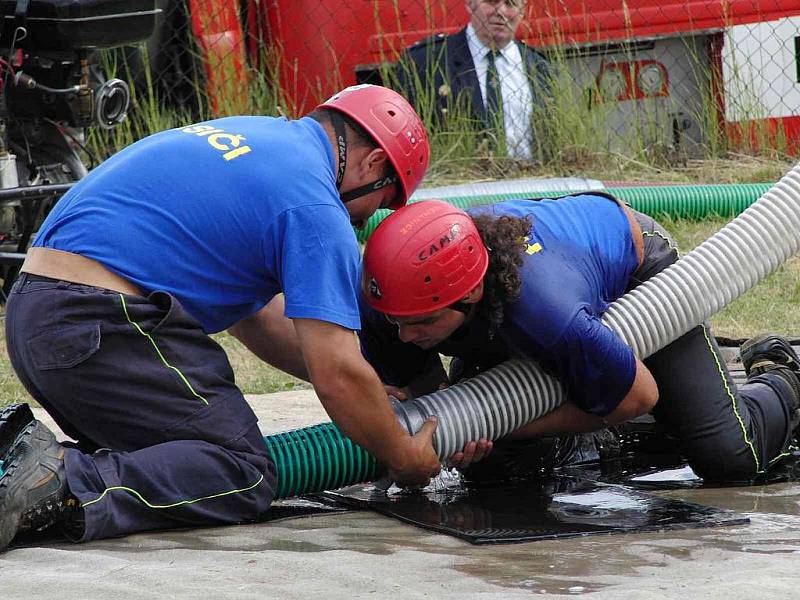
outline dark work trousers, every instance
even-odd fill
[[[276,476],[253,412],[236,386],[227,355],[169,293],[153,292],[148,298],[23,274],[15,284],[7,304],[6,329],[8,351],[16,373],[30,393],[78,445],[66,450],[65,459],[68,487],[84,508],[86,531],[81,541],[122,535],[134,532],[194,525],[251,522],[265,514],[274,496]]]
[[[792,438],[792,391],[787,382],[778,375],[766,374],[752,378],[737,389],[729,374],[716,342],[706,323],[694,328],[672,343],[643,361],[654,377],[659,389],[659,399],[653,412],[654,418],[679,440],[681,449],[695,472],[706,480],[744,481],[751,480],[785,455]],[[667,232],[650,217],[636,212],[636,219],[644,233],[644,263],[631,277],[630,290],[678,260],[677,246]]]

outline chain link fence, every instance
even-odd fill
[[[178,111],[184,121],[234,113],[302,115],[343,86],[368,82],[393,86],[413,100],[432,132],[435,153],[490,154],[545,161],[579,152],[609,152],[671,160],[717,155],[731,150],[796,154],[800,132],[800,1],[792,0],[463,0],[157,0],[162,10],[154,36],[142,47],[125,51],[125,67],[143,96],[155,94],[162,109]],[[498,59],[496,71],[490,73],[475,48],[493,47],[492,36],[500,38],[514,28],[518,53]],[[493,85],[492,75],[500,79],[503,92],[501,121],[490,122],[486,89]],[[514,145],[521,139],[531,147],[525,154]],[[533,47],[542,62],[530,62]]]

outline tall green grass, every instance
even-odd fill
[[[472,114],[469,98],[448,96],[448,89],[434,88],[431,71],[420,76],[411,71],[411,86],[417,109],[430,134],[432,160],[427,183],[471,179],[487,179],[525,175],[562,175],[618,172],[623,176],[630,173],[655,173],[683,168],[690,160],[716,160],[737,153],[786,160],[787,143],[782,132],[757,121],[765,112],[754,97],[748,102],[746,91],[750,84],[735,64],[730,67],[735,86],[744,91],[739,96],[739,112],[747,122],[737,140],[723,127],[715,79],[719,78],[697,38],[687,37],[682,49],[689,67],[684,84],[696,91],[693,101],[679,107],[672,98],[647,98],[621,105],[613,99],[604,98],[593,74],[581,71],[574,56],[576,49],[566,44],[546,49],[552,75],[552,94],[545,107],[537,110],[531,124],[535,140],[544,140],[534,162],[507,159],[500,143],[492,143]],[[111,131],[91,130],[87,146],[102,159],[134,141],[155,132],[230,113],[299,116],[294,90],[305,76],[300,65],[294,69],[283,68],[292,64],[279,43],[265,39],[255,40],[260,54],[250,60],[243,79],[223,64],[216,81],[230,82],[208,93],[202,54],[186,32],[183,42],[195,68],[184,74],[196,100],[192,108],[166,102],[157,81],[159,74],[150,71],[146,45],[140,46],[145,72],[137,74],[138,84],[133,87],[133,106],[126,121]],[[689,149],[674,144],[673,114],[683,111],[700,129],[700,142]],[[381,47],[381,61],[377,73],[385,84],[397,88],[399,74],[395,66],[401,48]],[[335,67],[324,80],[307,81],[320,98],[344,85],[343,74]],[[109,75],[132,80],[131,70],[118,53],[104,53],[104,66]],[[379,34],[402,28],[400,4],[394,0],[397,23],[380,23],[375,7],[375,31]],[[623,43],[614,53],[619,60],[633,60],[638,56],[634,46]],[[444,95],[448,107],[440,115],[435,106]],[[435,27],[432,15],[425,27]],[[431,70],[441,67],[431,60]],[[681,81],[669,83],[676,90]],[[743,78],[736,84],[737,73]],[[335,57],[333,46],[328,52]]]
[[[164,89],[157,84],[158,74],[151,70],[147,44],[137,45],[137,68],[135,72],[122,53],[111,51],[102,53],[101,64],[108,77],[118,77],[131,83],[131,108],[125,120],[113,129],[106,130],[91,128],[87,139],[87,148],[101,160],[142,138],[157,132],[227,115],[242,114],[278,116],[289,114],[290,96],[279,85],[278,64],[280,57],[279,51],[263,43],[256,65],[248,65],[242,78],[237,75],[237,86],[244,80],[244,89],[228,85],[216,90],[212,99],[203,73],[201,52],[187,39],[186,51],[192,58],[192,62],[197,68],[187,73],[188,85],[196,102],[191,106],[183,106],[165,99]],[[228,73],[231,65],[225,65],[222,82],[234,77]]]

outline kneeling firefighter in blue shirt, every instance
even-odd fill
[[[10,361],[26,388],[76,444],[65,446],[21,404],[0,411],[0,551],[20,532],[61,522],[72,540],[81,541],[169,527],[255,521],[265,514],[274,496],[276,473],[252,411],[236,384],[226,353],[208,334],[228,329],[259,357],[291,373],[309,377],[325,409],[346,435],[371,452],[401,484],[424,484],[440,470],[431,442],[435,419],[412,437],[399,426],[379,378],[360,353],[354,330],[359,329],[358,284],[360,253],[352,225],[359,226],[380,207],[397,208],[405,204],[427,170],[429,149],[426,132],[417,114],[401,96],[380,86],[353,86],[334,96],[305,118],[229,117],[163,132],[141,140],[108,159],[75,186],[56,204],[38,233],[7,303],[6,330]]]
[[[642,362],[618,335],[600,321],[610,303],[679,259],[676,246],[667,232],[652,219],[603,194],[586,194],[538,201],[516,200],[470,209],[467,213],[440,201],[417,202],[393,213],[380,224],[367,242],[362,269],[362,351],[394,395],[403,398],[430,392],[516,356],[533,359],[565,385],[567,401],[561,407],[511,433],[506,440],[602,430],[648,413],[672,437],[695,471],[706,480],[739,481],[753,479],[785,454],[792,438],[800,400],[800,362],[789,343],[775,335],[762,335],[746,342],[740,350],[749,380],[736,389],[707,324],[700,325]],[[455,467],[467,467],[492,452],[492,441],[474,440],[449,460]],[[456,357],[448,380],[438,354]]]

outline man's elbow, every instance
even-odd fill
[[[351,397],[356,394],[355,390],[359,389],[364,376],[362,370],[347,361],[330,360],[321,363],[317,361],[308,368],[309,379],[313,386],[316,394],[320,401],[325,405],[329,399],[334,402],[344,399],[354,401],[358,398]]]
[[[318,398],[324,406],[330,400],[335,401],[347,395],[347,391],[342,378],[331,375],[326,376],[315,373],[311,373],[310,379]]]
[[[230,326],[226,331],[235,338],[241,342],[246,344],[246,341],[251,333],[258,330],[259,326],[258,317],[258,313],[244,318]]]
[[[651,373],[643,363],[637,360],[637,368],[635,377],[631,387],[622,401],[613,414],[619,412],[619,421],[635,418],[651,412],[657,403],[659,398],[659,392],[657,384]]]
[[[659,399],[658,390],[654,389],[655,390],[649,390],[648,392],[637,397],[633,410],[636,414],[635,416],[639,416],[650,413],[655,407]]]
[[[606,417],[607,421],[613,424],[621,423],[629,420],[652,412],[657,403],[659,398],[657,389],[652,389],[640,394],[628,394],[613,412]]]

